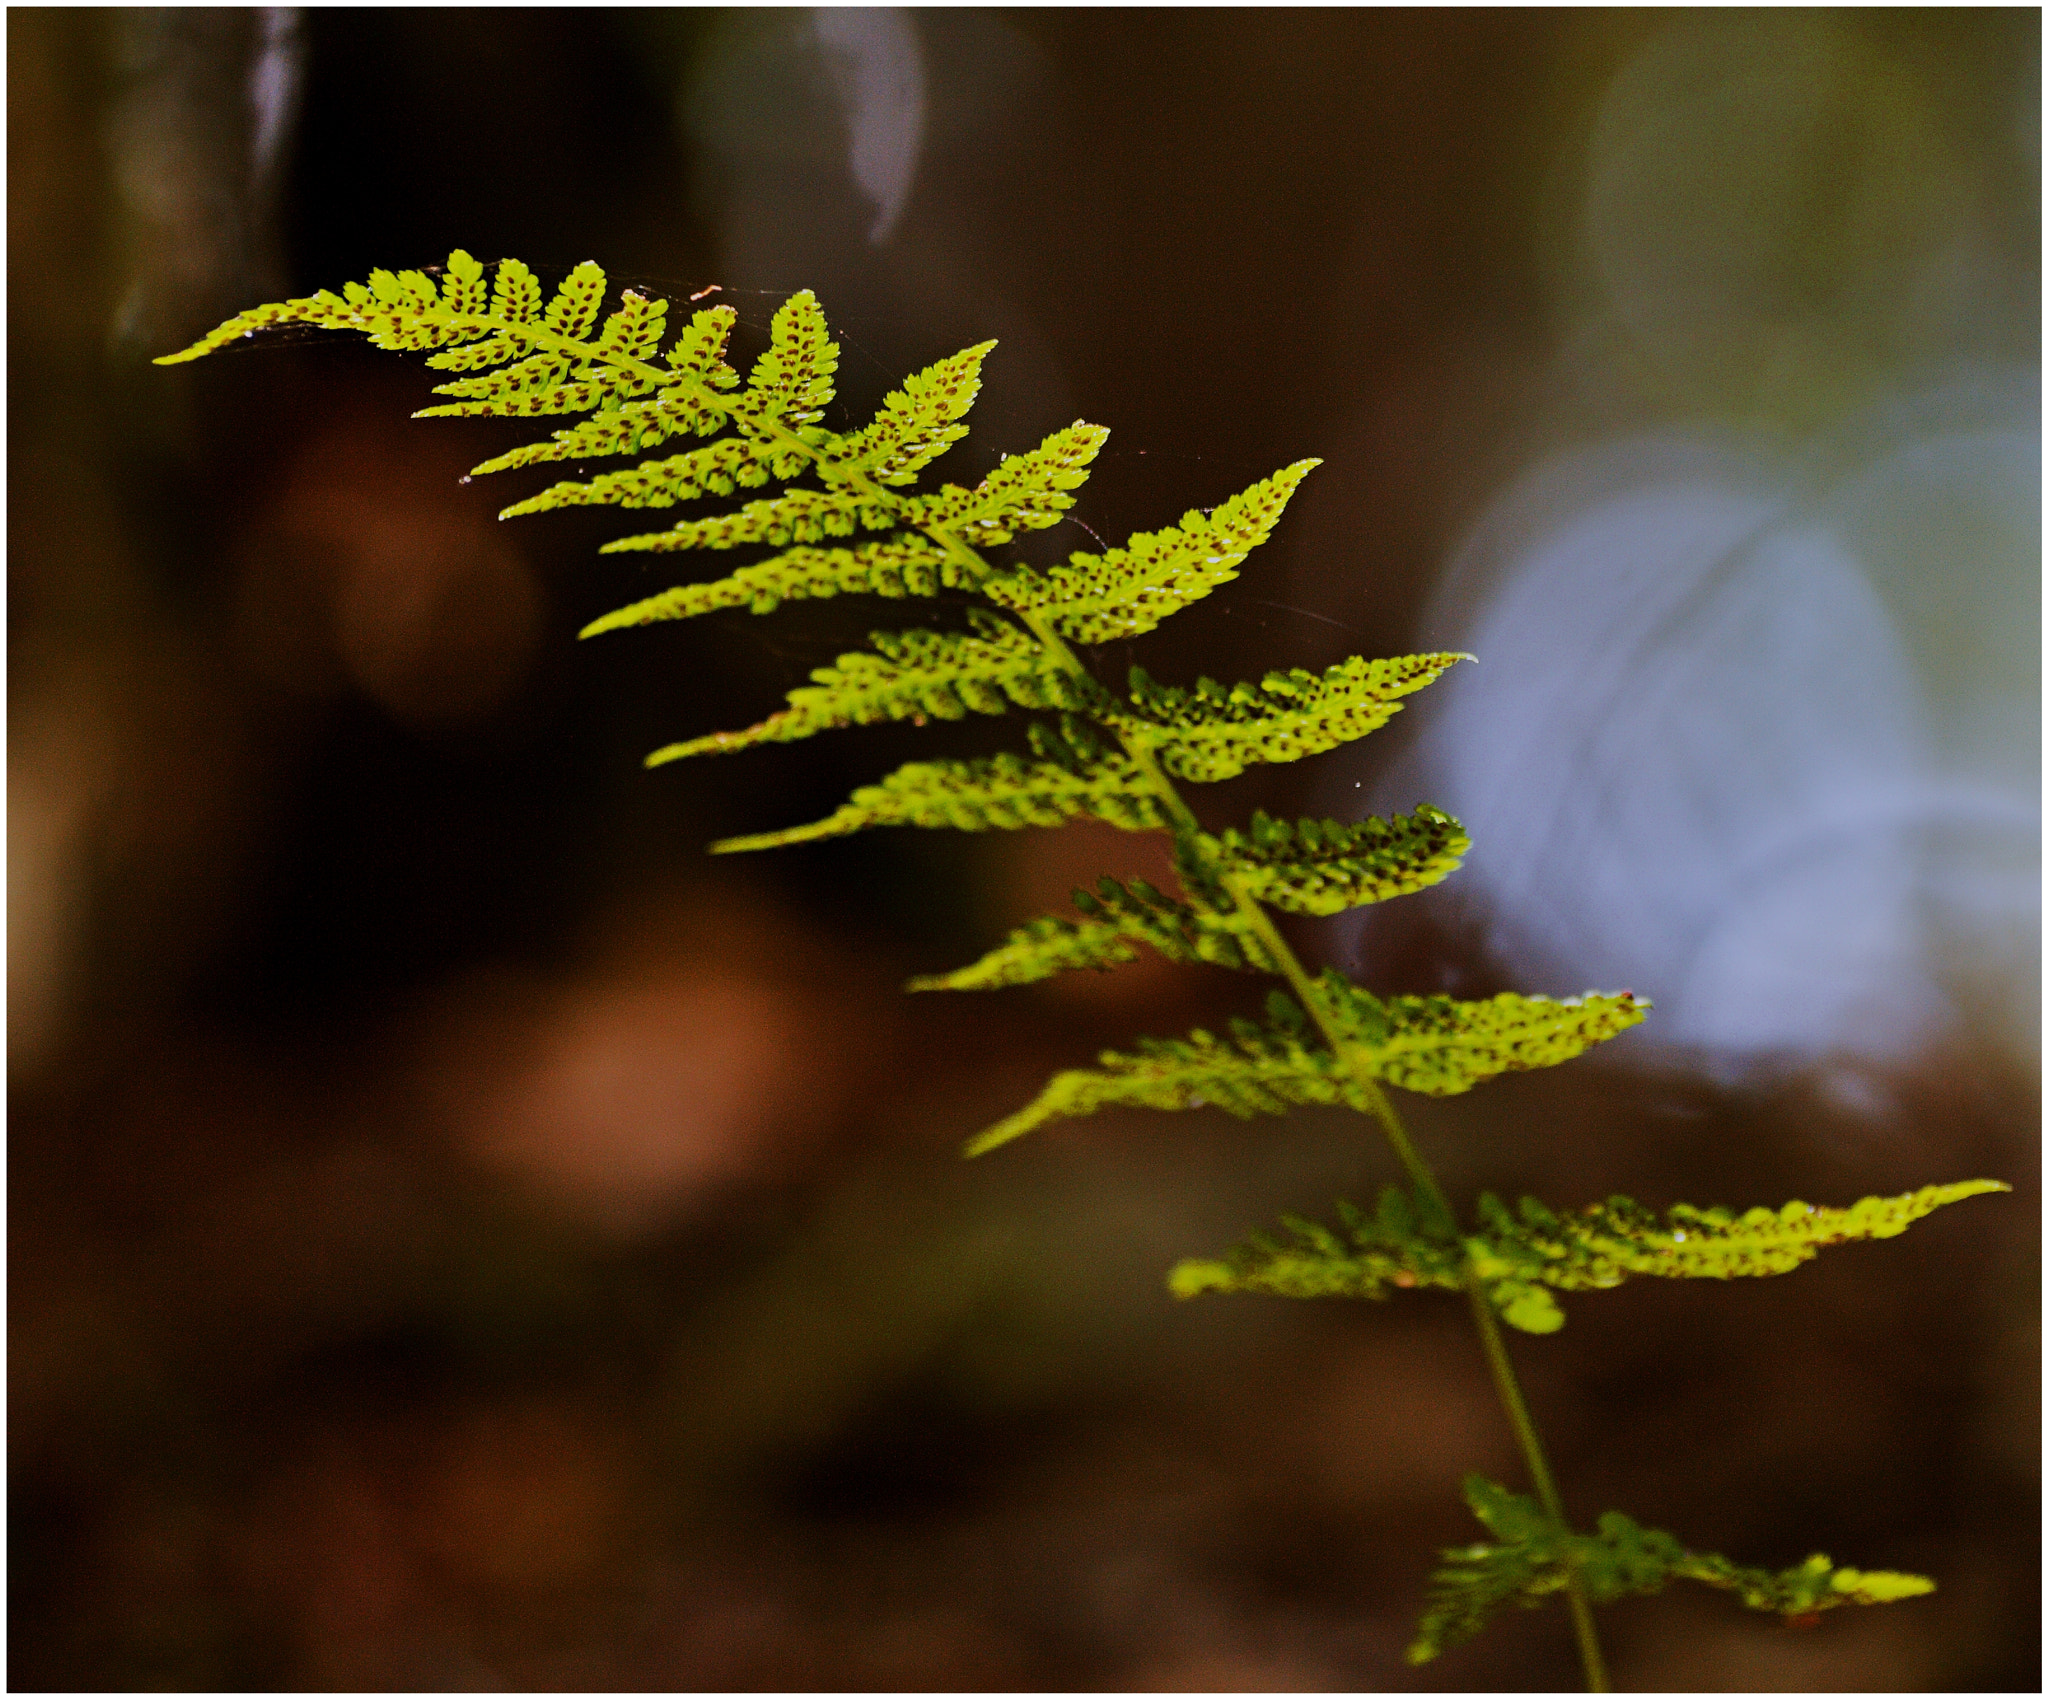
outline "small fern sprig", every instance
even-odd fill
[[[1592,1535],[1561,1530],[1536,1502],[1476,1475],[1466,1476],[1463,1493],[1474,1514],[1496,1538],[1491,1542],[1446,1550],[1432,1581],[1429,1603],[1406,1657],[1418,1665],[1476,1634],[1495,1613],[1510,1605],[1535,1608],[1576,1580],[1596,1603],[1660,1591],[1670,1580],[1689,1579],[1735,1594],[1747,1608],[1778,1614],[1795,1623],[1811,1621],[1819,1612],[1842,1605],[1887,1603],[1934,1592],[1934,1583],[1924,1576],[1835,1566],[1823,1553],[1778,1572],[1736,1565],[1721,1555],[1692,1553],[1666,1532],[1644,1528],[1620,1512],[1603,1513]]]
[[[1180,1265],[1173,1289],[1377,1296],[1390,1284],[1462,1290],[1533,1486],[1533,1500],[1474,1479],[1466,1496],[1500,1543],[1449,1554],[1412,1657],[1425,1657],[1476,1630],[1499,1605],[1564,1595],[1590,1687],[1607,1686],[1591,1605],[1687,1575],[1787,1611],[1910,1596],[1931,1582],[1833,1568],[1822,1558],[1776,1577],[1691,1553],[1611,1512],[1590,1536],[1572,1531],[1498,1325],[1542,1333],[1562,1324],[1550,1291],[1610,1285],[1631,1274],[1710,1276],[1780,1272],[1842,1238],[1887,1236],[1935,1207],[2001,1186],[1975,1181],[1833,1211],[1672,1212],[1662,1225],[1624,1198],[1563,1218],[1527,1199],[1516,1216],[1489,1196],[1465,1233],[1384,1089],[1448,1096],[1507,1071],[1553,1066],[1636,1025],[1650,1005],[1627,991],[1569,997],[1378,997],[1334,971],[1308,973],[1267,910],[1324,915],[1423,889],[1453,872],[1469,845],[1459,822],[1429,805],[1385,821],[1254,820],[1216,836],[1203,828],[1176,788],[1316,755],[1369,734],[1466,655],[1437,652],[1177,688],[1132,667],[1122,696],[1098,679],[1074,648],[1141,636],[1234,578],[1317,462],[1301,458],[1208,511],[1043,570],[988,553],[1067,514],[1108,432],[1079,420],[967,486],[915,487],[923,471],[963,436],[991,342],[968,348],[908,378],[858,430],[827,429],[839,352],[809,291],[786,300],[744,382],[725,358],[737,315],[716,305],[671,332],[667,304],[628,290],[600,323],[609,284],[595,264],[577,265],[547,299],[532,271],[514,259],[487,268],[460,249],[439,269],[372,273],[367,282],[250,310],[160,364],[191,360],[276,324],[360,332],[382,348],[427,351],[448,400],[419,416],[586,416],[475,468],[478,474],[621,455],[643,459],[515,501],[501,518],[581,506],[663,509],[769,492],[604,544],[601,553],[766,550],[718,578],[681,583],[590,622],[583,637],[736,608],[762,614],[806,597],[978,598],[962,629],[883,630],[791,692],[784,709],[749,728],[685,738],[652,752],[650,766],[867,724],[1026,713],[1029,752],[902,765],[819,821],[722,840],[715,852],[745,852],[895,824],[988,831],[1093,819],[1170,838],[1178,896],[1131,878],[1075,894],[1077,916],[1033,920],[969,966],[912,980],[911,989],[992,989],[1131,960],[1140,950],[1279,978],[1261,1019],[1140,1044],[1056,1076],[1034,1101],[968,1143],[976,1155],[1052,1121],[1114,1107],[1219,1108],[1241,1116],[1341,1103],[1375,1119],[1409,1180],[1369,1218],[1340,1205],[1344,1233],[1290,1219],[1288,1242],[1257,1237],[1222,1261]]]

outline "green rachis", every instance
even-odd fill
[[[1924,1577],[1835,1566],[1823,1556],[1779,1573],[1739,1567],[1610,1511],[1586,1534],[1569,1524],[1505,1349],[1502,1325],[1540,1335],[1564,1324],[1554,1294],[1612,1286],[1633,1276],[1726,1278],[1784,1273],[1837,1241],[1891,1236],[1940,1206],[2004,1186],[1980,1179],[1837,1208],[1646,1211],[1623,1197],[1567,1212],[1485,1196],[1462,1224],[1405,1131],[1387,1089],[1454,1095],[1505,1071],[1559,1064],[1640,1022],[1648,1005],[1627,991],[1569,997],[1379,997],[1336,972],[1304,968],[1268,910],[1322,916],[1418,890],[1454,871],[1468,843],[1458,822],[1429,806],[1387,821],[1253,820],[1216,836],[1201,827],[1179,789],[1327,751],[1371,733],[1464,655],[1434,653],[1272,673],[1254,682],[1168,687],[1134,668],[1118,693],[1082,659],[1088,646],[1140,636],[1233,578],[1317,462],[1300,459],[1211,510],[1039,571],[997,552],[1066,514],[1108,432],[1080,421],[1005,459],[974,487],[916,488],[923,472],[962,437],[989,342],[911,375],[858,430],[826,428],[838,351],[809,292],[788,299],[744,382],[725,359],[735,313],[714,305],[671,330],[666,303],[628,290],[606,316],[607,278],[595,264],[578,265],[550,295],[516,259],[488,268],[458,249],[436,273],[376,271],[366,284],[250,310],[160,364],[193,359],[267,326],[291,323],[358,332],[453,375],[433,415],[573,417],[564,429],[476,467],[477,473],[618,456],[633,463],[520,500],[504,516],[582,505],[692,510],[691,516],[606,543],[604,552],[750,551],[736,571],[648,596],[592,623],[583,636],[737,607],[768,614],[785,601],[848,594],[979,603],[949,627],[875,632],[872,649],[843,655],[761,724],[666,745],[649,765],[869,723],[1028,712],[1028,752],[904,765],[818,821],[720,842],[716,852],[745,851],[891,825],[1005,830],[1089,818],[1170,838],[1178,895],[1130,877],[1075,894],[1079,917],[1032,920],[970,966],[913,981],[913,989],[991,989],[1134,959],[1139,948],[1277,979],[1260,1018],[1156,1041],[1055,1076],[1036,1099],[968,1143],[976,1155],[1057,1119],[1120,1106],[1283,1114],[1292,1104],[1343,1104],[1375,1121],[1407,1175],[1367,1212],[1342,1204],[1337,1229],[1303,1220],[1172,1272],[1173,1290],[1379,1297],[1391,1288],[1438,1287],[1464,1294],[1530,1478],[1532,1497],[1468,1476],[1465,1494],[1489,1541],[1446,1553],[1410,1656],[1420,1662],[1476,1632],[1498,1609],[1564,1596],[1590,1687],[1607,1686],[1591,1606],[1684,1577],[1733,1592],[1748,1606],[1800,1619],[1833,1605],[1886,1602],[1932,1591]]]

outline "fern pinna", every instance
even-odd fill
[[[971,965],[912,981],[912,989],[992,989],[1134,959],[1139,948],[1279,979],[1260,1018],[1140,1045],[1055,1077],[1035,1100],[970,1141],[976,1155],[1053,1120],[1120,1106],[1281,1114],[1294,1104],[1343,1104],[1376,1120],[1408,1177],[1368,1214],[1340,1204],[1340,1231],[1297,1219],[1217,1260],[1182,1263],[1172,1289],[1382,1297],[1390,1286],[1463,1292],[1536,1492],[1532,1499],[1471,1477],[1466,1497],[1493,1540],[1447,1553],[1410,1657],[1420,1661],[1475,1632],[1503,1607],[1564,1595],[1591,1687],[1607,1685],[1590,1606],[1684,1576],[1735,1592],[1749,1606],[1799,1619],[1829,1605],[1888,1601],[1932,1590],[1923,1577],[1837,1568],[1822,1556],[1777,1575],[1694,1553],[1614,1512],[1583,1535],[1569,1523],[1508,1359],[1499,1324],[1543,1334],[1564,1323],[1552,1293],[1609,1287],[1632,1275],[1723,1278],[1788,1271],[1829,1243],[1892,1235],[1938,1206],[2003,1186],[1980,1180],[1837,1209],[1673,1210],[1661,1221],[1624,1197],[1573,1214],[1483,1197],[1464,1228],[1397,1117],[1385,1088],[1454,1095],[1503,1072],[1559,1064],[1640,1022],[1648,1003],[1626,991],[1567,997],[1380,997],[1331,970],[1309,974],[1267,910],[1324,916],[1430,886],[1456,868],[1468,842],[1458,821],[1429,806],[1387,821],[1253,820],[1218,836],[1203,830],[1177,788],[1327,751],[1371,733],[1464,655],[1435,653],[1270,673],[1256,682],[1165,686],[1134,667],[1121,694],[1099,681],[1076,649],[1142,635],[1233,578],[1317,462],[1300,459],[1209,511],[1041,571],[994,553],[1020,533],[1060,522],[1108,433],[1081,421],[1006,459],[973,487],[916,488],[921,474],[962,437],[990,342],[966,349],[907,379],[857,431],[826,428],[838,352],[808,291],[787,299],[744,383],[725,358],[736,314],[718,304],[671,329],[667,303],[627,290],[607,315],[604,271],[582,263],[551,293],[516,259],[488,268],[459,249],[436,271],[375,272],[366,283],[250,310],[160,364],[190,360],[272,325],[299,324],[358,332],[453,375],[421,416],[575,416],[575,423],[476,467],[478,473],[621,456],[631,465],[547,488],[504,509],[504,517],[583,505],[694,510],[672,524],[615,539],[602,552],[755,551],[735,571],[640,599],[588,625],[585,636],[738,607],[765,615],[786,601],[857,593],[894,599],[979,598],[963,628],[875,632],[871,649],[841,656],[759,725],[665,745],[648,765],[886,721],[1029,712],[1028,752],[903,765],[818,821],[723,841],[714,852],[748,851],[891,825],[1003,830],[1087,818],[1170,838],[1178,895],[1131,877],[1076,894],[1078,916],[1032,920]],[[705,512],[698,505],[756,490],[773,492]]]

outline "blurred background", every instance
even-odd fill
[[[2037,11],[83,11],[9,10],[10,1685],[62,1689],[1552,1689],[1576,1682],[1563,1618],[1524,1612],[1419,1672],[1400,1661],[1437,1547],[1473,1539],[1460,1474],[1520,1475],[1458,1303],[1172,1302],[1166,1267],[1393,1177],[1355,1117],[1100,1116],[963,1165],[961,1140],[1100,1047],[1250,1009],[1262,987],[1159,962],[986,996],[900,996],[1104,872],[1160,874],[1148,842],[1101,831],[872,835],[758,858],[706,859],[711,838],[801,822],[913,755],[1008,746],[1017,722],[859,732],[644,773],[647,749],[753,718],[899,608],[837,600],[573,642],[583,621],[671,581],[661,558],[597,556],[616,517],[494,518],[540,474],[464,483],[465,469],[533,433],[500,421],[410,423],[431,374],[343,339],[284,334],[172,371],[147,365],[245,306],[468,250],[735,305],[750,354],[787,291],[816,288],[842,337],[842,425],[930,359],[999,336],[973,435],[940,470],[959,482],[1080,415],[1116,431],[1058,550],[1165,524],[1307,454],[1325,459],[1243,578],[1132,649],[1170,682],[1444,646],[1478,653],[1368,744],[1203,793],[1205,818],[1451,807],[1477,842],[1463,874],[1383,912],[1297,928],[1301,949],[1392,991],[1633,988],[1658,1012],[1595,1059],[1407,1108],[1452,1189],[1751,1205],[1998,1175],[2016,1187],[1770,1282],[1636,1285],[1572,1302],[1564,1332],[1514,1346],[1575,1516],[1614,1508],[1755,1564],[1838,1559],[1937,1574],[1935,1597],[1791,1630],[1696,1588],[1603,1613],[1618,1682],[1663,1689],[2039,1689],[2039,17]]]

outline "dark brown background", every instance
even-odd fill
[[[643,590],[642,567],[592,553],[615,520],[493,520],[509,493],[459,476],[524,431],[406,419],[428,384],[416,363],[314,338],[260,344],[175,372],[145,364],[246,304],[468,249],[556,272],[584,257],[674,296],[722,283],[755,337],[784,290],[813,285],[843,333],[849,418],[909,369],[987,334],[1003,338],[959,478],[1080,414],[1117,431],[1079,514],[1109,539],[1218,499],[1304,453],[1326,456],[1262,567],[1146,649],[1163,677],[1411,649],[1436,570],[1489,492],[1537,447],[1652,418],[1669,400],[1546,380],[1573,294],[1553,273],[1572,178],[1601,89],[1674,14],[1408,11],[919,13],[930,90],[926,151],[902,223],[876,248],[820,88],[789,68],[799,14],[318,11],[305,15],[303,96],[270,173],[247,171],[257,14],[10,11],[11,1686],[45,1688],[1557,1688],[1575,1679],[1562,1617],[1533,1613],[1417,1673],[1400,1662],[1435,1547],[1473,1538],[1457,1478],[1519,1473],[1458,1306],[1170,1302],[1162,1270],[1274,1217],[1390,1178],[1386,1156],[1347,1118],[1102,1117],[963,1166],[958,1142],[1095,1047],[1245,1008],[1245,983],[1156,965],[983,999],[898,995],[1133,854],[1113,833],[889,834],[736,862],[702,856],[710,838],[812,818],[910,752],[986,746],[994,732],[874,731],[643,774],[645,749],[758,716],[877,612],[824,603],[575,645],[577,626]],[[1413,1108],[1416,1130],[1458,1193],[1832,1202],[1985,1171],[2019,1187],[1776,1281],[1589,1295],[1560,1335],[1515,1346],[1575,1514],[1613,1507],[1754,1563],[1837,1558],[1938,1574],[1935,1598],[1792,1631],[1693,1589],[1604,1612],[1618,1681],[1647,1688],[2038,1688],[2035,1066],[1961,1039],[1898,1070],[1882,1114],[1796,1078],[1744,1091],[1590,1063]],[[2002,128],[2039,60],[2034,12],[1848,13],[1828,28],[1914,83],[1989,208],[1990,272],[2023,307],[1983,314],[1985,356],[2035,361],[2037,186]],[[1410,987],[1495,972],[1461,938],[1423,929],[1388,969]],[[1311,776],[1288,768],[1230,788],[1216,816],[1308,803]]]

